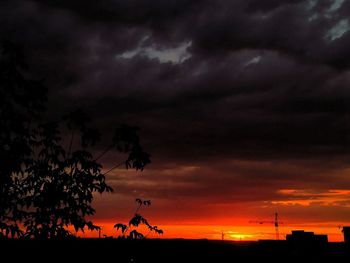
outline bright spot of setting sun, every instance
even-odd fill
[[[229,239],[236,240],[248,240],[252,238],[252,235],[244,234],[232,234],[228,236],[231,238]]]
[[[254,235],[243,233],[230,231],[226,231],[227,235],[226,239],[229,240],[239,241],[250,240],[254,239],[253,236]]]

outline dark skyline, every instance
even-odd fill
[[[0,36],[21,46],[29,61],[30,68],[49,88],[48,108],[52,117],[79,106],[87,111],[104,134],[104,138],[109,138],[110,127],[117,123],[126,123],[139,126],[145,149],[152,154],[152,163],[141,175],[117,170],[109,176],[109,181],[116,190],[114,194],[97,201],[97,219],[107,221],[130,215],[119,209],[124,201],[139,196],[154,199],[151,215],[162,225],[199,223],[203,225],[213,221],[218,225],[248,222],[250,218],[270,216],[277,210],[292,222],[326,223],[332,226],[350,219],[350,181],[349,177],[350,131],[350,70],[350,2],[342,0],[277,0],[197,1],[193,0],[163,1],[109,0],[96,4],[96,1],[24,1],[13,0],[0,2]],[[115,163],[116,155],[110,154],[102,161],[107,169]]]

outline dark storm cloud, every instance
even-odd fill
[[[131,0],[127,1],[123,0],[107,0],[96,5],[96,1],[90,0],[85,1],[81,0],[74,1],[64,0],[42,1],[44,0],[33,0],[36,2],[46,5],[64,9],[75,12],[85,20],[88,21],[105,21],[110,22],[133,23],[144,25],[148,23],[153,23],[170,20],[175,17],[180,16],[194,6],[202,2],[198,0],[171,0],[167,1],[157,0],[148,1],[138,0]]]
[[[317,11],[315,7],[308,7],[307,1],[279,1],[279,8],[273,8],[275,5],[270,6],[265,4],[265,1],[260,1],[261,5],[266,9],[260,9],[258,3],[251,4],[255,9],[251,10],[246,8],[244,2],[225,3],[218,1],[222,4],[213,12],[208,12],[204,19],[197,21],[197,28],[193,30],[198,48],[211,51],[220,49],[229,50],[254,49],[263,49],[274,50],[288,54],[300,60],[304,63],[323,63],[336,68],[345,68],[349,64],[339,58],[349,57],[349,53],[346,47],[349,44],[348,33],[346,33],[341,40],[336,40],[333,42],[327,41],[327,32],[337,24],[345,16],[336,14],[336,11],[328,12],[327,10]],[[328,7],[330,9],[331,2],[330,0]]]
[[[4,1],[2,11],[2,33],[26,46],[34,68],[47,78],[52,94],[51,104],[59,107],[61,100],[90,109],[105,130],[114,121],[130,121],[143,127],[154,154],[161,152],[177,158],[213,156],[256,157],[290,155],[347,154],[349,146],[347,118],[349,113],[348,72],[350,34],[345,30],[341,36],[336,29],[330,36],[330,30],[346,17],[345,3],[332,10],[333,1],[218,1],[107,1],[97,4],[93,1]],[[127,58],[119,57],[125,53],[152,47],[150,53],[178,47],[185,43],[192,43],[187,49],[190,58],[181,63],[159,62],[159,55],[152,58],[145,53],[137,53]]]
[[[303,0],[287,0],[283,1],[275,0],[267,0],[263,1],[255,0],[248,0],[247,3],[247,7],[248,11],[253,12],[259,12],[257,11],[264,12],[269,12],[273,10],[282,6],[294,5],[303,2]]]
[[[298,165],[301,170],[300,176],[296,176],[283,167],[277,173],[267,166],[244,173],[240,167],[227,165],[227,170],[221,171],[222,181],[210,179],[219,169],[210,169],[206,162],[227,161],[233,159],[276,161],[282,160],[313,159],[319,166],[331,168],[347,161],[343,156],[350,154],[350,107],[349,72],[350,60],[349,1],[279,1],[275,0],[207,1],[129,1],[24,1],[17,0],[0,2],[0,35],[22,45],[29,59],[31,69],[44,78],[50,90],[50,109],[55,114],[73,107],[81,106],[91,113],[107,139],[114,123],[128,122],[142,127],[142,140],[157,161],[176,170],[172,163],[205,165],[199,180],[190,175],[177,177],[167,184],[164,190],[159,186],[158,196],[219,196],[223,198],[233,191],[232,200],[251,200],[279,199],[278,191],[282,186],[299,187],[314,187],[323,188],[334,179],[334,186],[348,185],[344,178],[322,176],[318,177]],[[141,182],[137,189],[148,194],[151,188]],[[268,173],[261,179],[265,188],[261,190],[257,174]],[[165,171],[155,169],[156,177],[161,177]],[[247,195],[247,189],[254,191],[254,195]],[[132,189],[123,185],[125,193]],[[106,163],[114,163],[111,156]],[[227,187],[235,183],[237,188]]]
[[[210,203],[230,204],[257,201],[262,202],[270,200],[278,201],[313,200],[329,195],[328,189],[350,189],[350,180],[345,177],[346,171],[339,168],[335,168],[324,171],[323,166],[310,163],[290,162],[282,161],[278,162],[264,161],[216,161],[218,162],[203,163],[193,166],[173,165],[157,166],[143,175],[127,173],[118,170],[117,177],[112,176],[111,183],[120,193],[131,196],[135,194],[153,199],[186,200],[190,202],[203,204]],[[297,189],[295,193],[283,193],[282,189]]]

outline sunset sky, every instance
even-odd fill
[[[342,237],[339,225],[350,225],[350,1],[332,0],[145,0],[54,0],[48,1],[0,0],[0,35],[20,45],[27,56],[31,71],[44,81],[49,90],[49,117],[55,117],[78,107],[87,111],[103,134],[103,141],[91,151],[98,155],[108,144],[113,128],[121,122],[141,127],[140,136],[145,149],[152,154],[152,163],[142,172],[118,169],[108,174],[108,181],[115,190],[113,194],[96,195],[94,203],[97,210],[94,220],[103,226],[103,233],[117,235],[111,231],[113,223],[127,222],[136,207],[135,198],[152,199],[152,206],[141,211],[150,221],[164,230],[164,237],[204,238],[221,239],[222,230],[226,239],[240,240],[275,239],[274,224],[253,224],[248,221],[272,221],[275,212],[279,213],[281,222],[280,233],[282,239],[293,229],[303,229],[329,235],[331,241],[341,241]],[[122,160],[123,156],[112,151],[101,160],[105,171]]]

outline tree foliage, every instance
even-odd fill
[[[114,227],[117,231],[120,230],[122,234],[118,237],[120,238],[131,239],[142,239],[146,237],[150,232],[154,232],[158,234],[163,234],[163,230],[160,229],[156,226],[151,225],[146,218],[145,218],[139,213],[140,209],[144,206],[150,206],[152,201],[148,200],[143,200],[139,198],[138,198],[135,200],[138,206],[137,207],[133,217],[129,221],[128,225],[120,223],[115,224]],[[144,225],[148,228],[149,232],[147,235],[142,234],[141,232],[137,231],[137,229],[140,225]]]
[[[95,230],[100,228],[86,218],[95,213],[92,203],[94,193],[112,192],[112,188],[107,185],[105,175],[113,169],[103,172],[101,163],[97,161],[109,151],[116,150],[125,154],[125,167],[141,170],[150,162],[150,155],[144,152],[140,144],[137,128],[124,125],[116,129],[111,145],[101,154],[96,159],[88,149],[97,143],[100,137],[99,132],[91,127],[90,117],[80,110],[72,111],[64,116],[58,121],[44,122],[38,118],[44,111],[44,106],[46,99],[46,90],[40,82],[29,79],[22,56],[13,46],[6,42],[1,50],[0,65],[0,181],[0,235],[10,237],[59,238],[71,236],[68,227],[72,226],[76,231]]]
[[[41,125],[36,136],[34,152],[37,154],[31,161],[30,165],[26,171],[26,176],[23,181],[26,203],[29,204],[28,208],[35,208],[28,211],[24,223],[26,230],[26,236],[33,237],[64,237],[70,234],[67,229],[68,226],[72,225],[76,231],[84,231],[85,226],[91,230],[99,229],[92,222],[85,219],[86,216],[93,215],[95,211],[91,205],[93,198],[93,193],[111,192],[112,188],[107,185],[105,181],[105,177],[101,171],[102,166],[98,162],[94,161],[91,153],[83,147],[88,145],[89,140],[91,144],[94,138],[90,138],[81,130],[78,138],[81,142],[81,147],[73,151],[71,149],[67,151],[62,146],[60,134],[57,123],[48,123],[50,124]]]
[[[32,152],[31,142],[33,129],[32,124],[45,109],[44,105],[46,98],[46,90],[40,81],[33,80],[28,72],[28,68],[23,55],[18,48],[8,41],[4,41],[0,47],[0,209],[0,235],[6,235],[17,236],[21,234],[18,222],[22,219],[24,215],[20,208],[23,203],[19,196],[23,195],[22,190],[19,185],[19,181],[29,164],[28,159]]]

